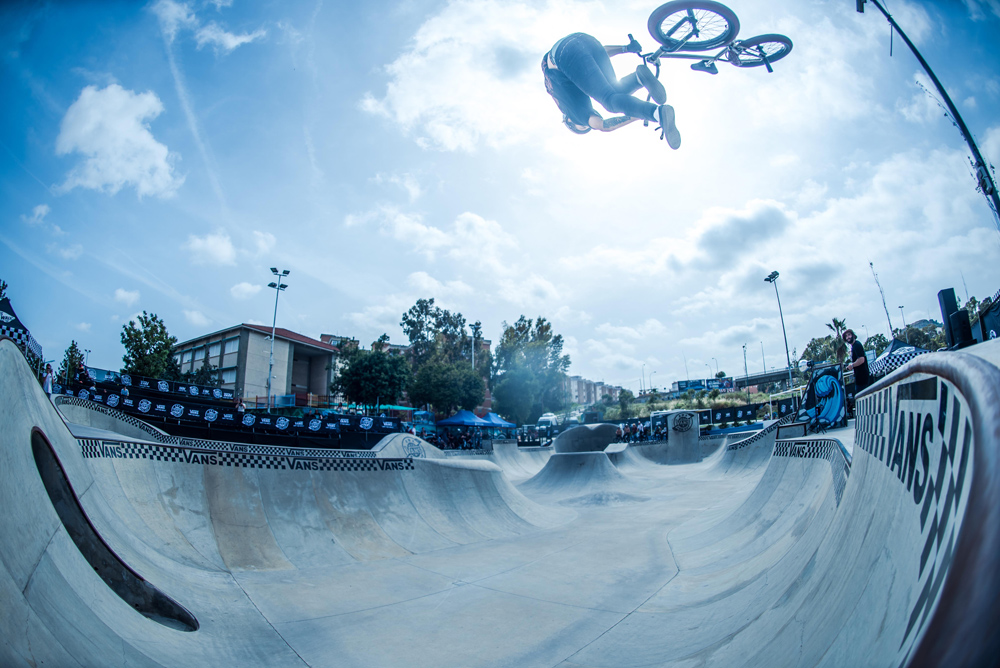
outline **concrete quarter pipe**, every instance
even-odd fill
[[[116,412],[69,401],[61,412],[44,396],[13,343],[2,340],[0,355],[0,666],[622,666],[993,666],[1000,648],[994,621],[1000,617],[1000,414],[1000,345],[982,344],[969,353],[923,355],[865,392],[858,401],[856,425],[823,437],[776,440],[774,430],[725,446],[699,463],[663,464],[640,454],[570,453],[522,465],[513,451],[494,461],[447,458],[419,439],[397,434],[372,451],[337,452],[174,439]],[[518,468],[513,482],[502,466]]]

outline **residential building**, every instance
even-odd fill
[[[266,402],[268,372],[271,350],[271,327],[244,323],[176,344],[174,348],[174,356],[182,372],[195,372],[206,363],[218,369],[223,389],[234,389],[236,395],[251,400],[259,396],[262,403]],[[275,332],[271,395],[276,396],[329,396],[329,387],[336,373],[338,346],[282,328],[276,328]],[[339,344],[347,337],[336,337]]]

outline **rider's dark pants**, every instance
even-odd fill
[[[604,46],[596,38],[584,33],[574,33],[561,40],[554,49],[553,55],[557,68],[561,72],[584,93],[598,102],[609,112],[625,114],[630,117],[653,121],[653,112],[656,108],[655,104],[633,97],[632,93],[642,87],[634,72],[618,81]]]

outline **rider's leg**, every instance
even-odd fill
[[[638,89],[639,80],[634,73],[619,81],[616,77],[604,47],[593,37],[579,32],[563,40],[554,55],[558,68],[583,92],[599,102],[604,108],[613,113],[622,113],[628,116],[653,121],[656,105],[633,97],[630,93]]]

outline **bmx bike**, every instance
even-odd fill
[[[769,73],[774,73],[771,64],[787,56],[792,49],[792,42],[788,37],[778,34],[763,34],[743,40],[736,39],[740,29],[739,19],[729,7],[712,0],[675,0],[661,5],[651,13],[647,23],[650,34],[661,46],[653,52],[638,55],[646,62],[655,66],[655,75],[659,77],[660,59],[665,58],[697,60],[691,66],[693,70],[717,74],[716,62],[723,61],[742,68],[764,66]],[[717,53],[707,56],[702,52],[719,49]]]

